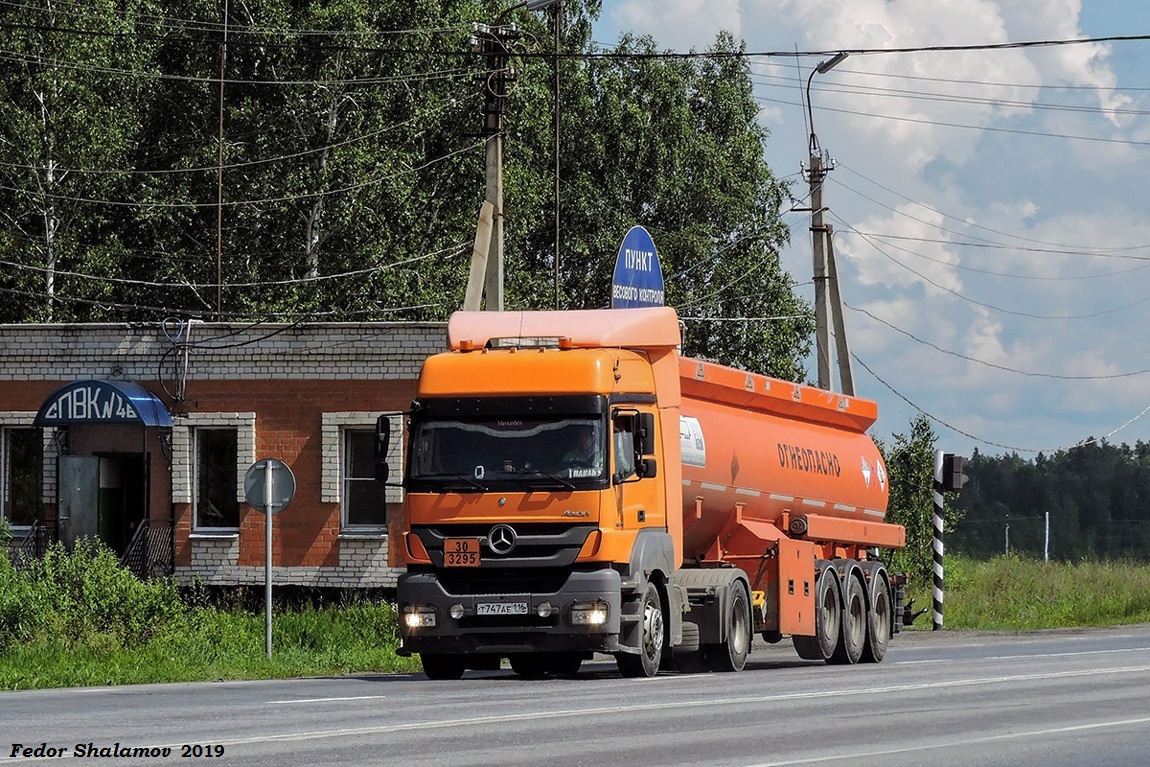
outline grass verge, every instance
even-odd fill
[[[398,642],[395,614],[390,604],[359,601],[344,605],[274,610],[272,659],[265,657],[264,613],[215,607],[196,599],[185,601],[171,580],[141,582],[119,566],[114,555],[105,549],[89,545],[69,554],[58,546],[20,570],[0,559],[0,690],[204,680],[273,678],[417,670],[419,661],[395,655]]]
[[[1090,562],[1070,563],[1046,562],[1010,556],[983,562],[949,555],[945,563],[944,626],[949,629],[1006,630],[1015,631],[1057,628],[1111,626],[1150,621],[1150,565],[1121,562]],[[930,607],[932,600],[930,589],[915,589],[916,607]],[[931,628],[929,611],[915,627]]]

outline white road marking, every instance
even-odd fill
[[[1150,665],[1032,674],[996,676],[946,682],[933,681],[924,683],[783,694],[637,704],[580,709],[567,708],[553,711],[519,712],[508,714],[347,728],[264,735],[255,737],[212,741],[229,746],[282,742],[290,742],[377,735],[424,729],[429,730],[573,717],[608,716],[638,712],[664,712],[683,708],[739,706],[809,699],[837,699],[848,696],[887,696],[892,693],[999,684],[1113,674],[1150,673]],[[162,744],[158,747],[177,747],[183,744]],[[1148,718],[1131,722],[1150,722]],[[637,685],[651,680],[636,680]],[[798,761],[778,764],[802,764]]]
[[[372,696],[359,696],[337,697],[299,699],[277,700],[268,701],[267,705],[288,704],[298,704],[352,701],[385,699],[389,696],[377,695]]]
[[[856,749],[847,754],[841,754],[809,757],[782,761],[755,763],[744,767],[792,767],[796,765],[804,765],[847,760],[854,762],[869,758],[953,748],[965,748],[974,743],[988,743],[1029,738],[1038,738],[1055,735],[1144,724],[1150,723],[1150,716],[1133,719],[1108,721],[1089,724],[1007,733],[978,737],[969,737],[958,740],[935,743],[927,743],[917,746],[861,752]]]

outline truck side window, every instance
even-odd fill
[[[617,481],[632,477],[635,473],[635,456],[634,419],[630,416],[615,418],[613,425],[613,445],[615,457],[615,470]]]

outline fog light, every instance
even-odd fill
[[[456,620],[460,619],[464,616],[465,612],[463,605],[458,603],[451,606],[449,613],[452,618]]]
[[[406,627],[410,629],[433,627],[437,625],[436,613],[430,606],[418,605],[405,607],[403,620]]]
[[[542,602],[537,608],[537,615],[542,618],[547,618],[555,612],[555,608],[548,602]]]
[[[606,624],[609,616],[609,605],[604,601],[600,600],[595,602],[577,603],[571,607],[570,620],[572,625],[600,626]]]

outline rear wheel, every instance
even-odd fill
[[[617,653],[615,657],[619,671],[625,677],[652,677],[658,672],[665,642],[665,626],[662,611],[661,600],[657,587],[652,583],[648,583],[640,608],[640,640],[638,653]]]
[[[877,573],[872,580],[870,608],[868,615],[868,634],[861,660],[865,662],[881,662],[885,656],[892,634],[892,616],[890,588],[886,579],[881,573]]]
[[[835,568],[827,566],[823,569],[816,580],[815,607],[815,627],[816,635],[812,637],[798,636],[793,637],[794,646],[800,657],[809,660],[830,660],[842,639],[842,601],[838,576]]]
[[[456,680],[461,678],[465,670],[465,660],[464,656],[435,653],[422,653],[420,657],[425,675],[431,680]]]
[[[866,644],[868,615],[866,595],[861,580],[853,574],[847,576],[845,587],[845,599],[842,612],[842,639],[829,661],[838,664],[856,664],[862,656]]]
[[[745,588],[740,581],[732,584],[730,597],[727,602],[727,609],[724,618],[727,637],[725,642],[707,646],[706,652],[709,665],[716,671],[730,672],[742,670],[750,650],[752,630],[750,615],[749,597]]]

